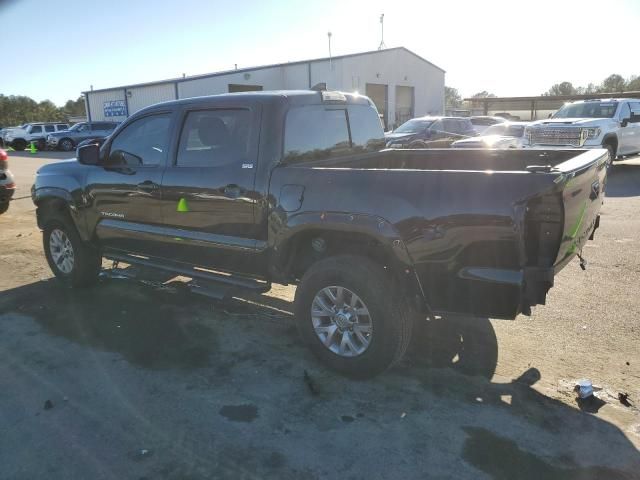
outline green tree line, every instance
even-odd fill
[[[590,83],[586,86],[582,86],[574,87],[572,83],[567,81],[561,82],[553,85],[545,92],[541,95],[547,96],[566,95],[594,94],[603,93],[613,93],[629,91],[640,91],[640,76],[635,75],[626,79],[618,74],[612,74],[607,77],[599,84]],[[462,104],[462,98],[456,88],[445,86],[445,105],[448,107],[460,107]],[[474,94],[473,97],[481,98],[488,97],[495,97],[495,95],[486,91],[484,91]]]
[[[85,115],[85,102],[82,96],[75,100],[68,100],[63,107],[58,107],[49,100],[38,102],[26,96],[6,96],[0,93],[0,127],[4,127],[15,126],[30,122],[44,122],[67,121],[69,116],[76,116]]]
[[[627,79],[618,74],[611,74],[599,84],[590,83],[585,87],[582,86],[574,87],[571,82],[565,81],[554,85],[546,92],[542,95],[567,95],[586,94],[613,93],[629,91],[640,91],[640,76],[634,75]]]

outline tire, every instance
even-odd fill
[[[6,213],[9,207],[10,202],[6,201],[8,202],[4,202],[0,203],[0,214]]]
[[[398,362],[403,356],[410,342],[413,321],[408,301],[393,284],[389,274],[380,266],[365,257],[349,255],[340,255],[322,260],[311,266],[301,280],[295,294],[294,309],[298,329],[302,339],[320,361],[330,368],[348,377],[364,379],[380,374]],[[336,287],[342,287],[344,291],[342,313],[351,309],[351,313],[329,316],[327,310],[319,308],[321,304],[327,305],[327,288],[335,298],[338,292]],[[351,306],[354,293],[359,300],[354,306],[361,312],[356,314]],[[345,337],[350,345],[345,345],[341,354],[342,349]],[[320,314],[312,315],[312,308]],[[323,333],[316,333],[316,327]],[[347,315],[351,320],[345,322]]]
[[[15,139],[11,144],[11,146],[14,150],[19,151],[24,151],[27,146],[27,142],[23,139]]]
[[[411,149],[422,149],[427,148],[427,145],[423,142],[418,141],[410,144],[408,148]]]
[[[60,141],[58,145],[61,150],[68,152],[68,151],[72,151],[74,148],[74,144],[72,140],[68,138],[65,138]]]
[[[39,151],[46,151],[46,149],[47,145],[45,140],[41,139],[36,142],[36,146]]]
[[[609,155],[609,158],[607,164],[607,168],[611,168],[613,166],[613,162],[616,157],[615,156],[615,151],[614,146],[608,143],[603,145],[607,150]]]
[[[61,214],[57,212],[44,220],[43,245],[47,261],[54,275],[61,281],[69,286],[77,288],[93,285],[97,281],[102,259],[98,250],[82,240],[68,215]],[[53,252],[60,251],[61,246],[70,251],[71,261],[67,262],[61,259]]]

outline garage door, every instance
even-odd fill
[[[388,101],[387,94],[388,90],[388,86],[384,84],[378,84],[366,83],[366,95],[374,102],[381,117],[386,130],[388,129],[387,106]]]
[[[414,88],[406,86],[396,86],[396,105],[395,116],[396,126],[398,126],[410,119],[414,117]]]

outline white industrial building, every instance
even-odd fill
[[[328,89],[366,94],[374,101],[388,128],[396,126],[413,117],[431,114],[442,114],[444,110],[444,70],[403,47],[399,47],[347,55],[234,70],[146,83],[83,92],[86,99],[87,118],[91,121],[113,120],[122,121],[128,116],[149,105],[170,100],[240,91],[263,90],[308,89],[319,83],[326,83]]]

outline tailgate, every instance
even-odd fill
[[[568,263],[582,248],[599,224],[599,213],[603,200],[606,181],[606,173],[607,151],[602,149],[588,151],[556,167],[562,172],[557,181],[561,188],[564,216],[562,237],[554,265],[556,273]]]

